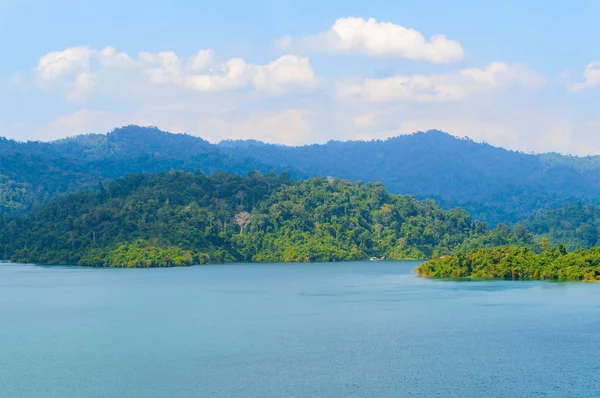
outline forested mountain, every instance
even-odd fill
[[[432,200],[418,201],[414,197],[389,194],[380,183],[352,183],[346,180],[319,177],[295,182],[287,175],[252,173],[248,176],[217,172],[210,175],[172,171],[167,173],[131,175],[102,185],[96,191],[80,192],[53,201],[28,216],[4,216],[0,224],[0,256],[14,261],[50,264],[75,264],[99,266],[169,266],[218,261],[332,261],[361,259],[371,256],[395,258],[427,258],[451,253],[457,249],[514,244],[535,246],[533,238],[522,226],[512,228],[502,225],[492,231],[484,224],[473,220],[469,214],[461,209],[443,210]]]
[[[573,250],[581,248],[588,248],[596,246],[600,246],[600,208],[592,205],[572,204],[566,203],[562,208],[551,211],[540,212],[524,221],[523,224],[528,230],[538,235],[543,236],[548,238],[550,243],[554,245],[563,244],[569,250]]]
[[[380,181],[392,192],[409,193],[422,198],[434,198],[447,208],[461,205],[476,218],[494,224],[498,222],[515,222],[539,209],[560,207],[564,202],[577,200],[600,204],[600,156],[590,157],[578,157],[549,154],[536,155],[506,150],[466,139],[460,139],[439,131],[430,131],[395,137],[386,140],[337,142],[333,141],[323,145],[312,145],[300,147],[289,147],[278,145],[267,145],[253,141],[225,141],[218,145],[226,152],[237,156],[252,157],[278,167],[285,165],[310,175],[329,175],[353,180]]]
[[[0,213],[29,210],[46,202],[57,195],[96,185],[100,181],[124,176],[130,173],[167,171],[171,169],[193,171],[200,169],[206,173],[222,170],[245,174],[252,170],[286,172],[296,179],[314,176],[332,176],[353,181],[380,181],[392,192],[436,199],[444,208],[462,207],[479,220],[495,225],[499,222],[514,223],[542,210],[560,208],[564,202],[600,204],[600,157],[577,157],[554,154],[534,155],[511,151],[433,131],[374,141],[329,142],[325,144],[294,147],[267,144],[257,141],[226,141],[214,145],[200,138],[187,135],[166,133],[154,128],[127,126],[104,135],[86,135],[47,143],[33,142],[23,143],[0,139]]]
[[[168,171],[172,169],[210,172],[222,170],[245,174],[253,170],[268,172],[276,168],[264,164],[254,159],[243,159],[222,153],[217,147],[200,138],[187,135],[166,133],[154,128],[127,126],[113,131],[105,135],[98,134],[84,135],[47,143],[41,142],[27,142],[23,143],[0,138],[0,213],[26,211],[47,202],[51,198],[66,192],[73,192],[89,186],[96,186],[101,180],[118,178],[132,173]],[[285,171],[298,176],[294,171],[284,167],[276,167],[277,171]]]

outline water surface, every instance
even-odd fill
[[[172,269],[94,269],[74,267],[49,267],[0,264],[0,390],[5,397],[430,397],[597,397],[600,393],[600,284],[531,282],[463,282],[422,280],[409,272],[419,263],[385,261],[324,264],[251,264],[217,265]]]

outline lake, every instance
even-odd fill
[[[600,393],[600,284],[491,281],[435,281],[419,278],[410,272],[419,263],[386,261],[318,264],[237,264],[168,269],[98,269],[0,264],[0,390],[3,397],[425,397],[598,397]]]

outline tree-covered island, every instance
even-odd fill
[[[562,244],[555,248],[547,248],[539,254],[527,247],[513,247],[507,246],[492,248],[482,248],[474,250],[465,254],[447,255],[425,262],[416,268],[417,275],[425,277],[438,278],[481,278],[488,279],[531,280],[586,281],[600,281],[600,247],[589,249],[581,249],[568,253]]]

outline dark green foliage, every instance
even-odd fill
[[[113,248],[109,247],[101,249],[92,249],[82,256],[77,265],[83,266],[140,268],[157,267],[189,266],[195,264],[204,264],[209,261],[208,254],[199,252],[195,253],[176,246],[169,246],[164,249],[153,245],[146,241],[140,239],[130,243],[121,244]]]
[[[257,141],[226,141],[218,145],[187,135],[166,133],[154,128],[127,126],[105,135],[86,135],[48,143],[35,142],[21,143],[0,138],[0,213],[29,211],[64,193],[97,186],[99,181],[121,177],[131,173],[168,171],[172,169],[192,171],[199,169],[206,173],[222,170],[245,174],[251,170],[287,172],[295,178],[314,176],[333,176],[350,180],[382,181],[391,192],[415,195],[418,199],[433,198],[445,209],[461,207],[480,220],[494,226],[500,223],[515,223],[540,210],[559,208],[565,202],[580,202],[600,204],[600,157],[577,157],[554,154],[534,155],[511,151],[433,131],[368,142],[354,141],[295,147],[265,144]]]
[[[562,208],[552,211],[541,212],[524,221],[523,224],[527,229],[537,235],[547,237],[551,245],[564,244],[567,250],[572,250],[600,246],[600,208],[592,205],[576,204],[564,204]]]
[[[417,267],[416,271],[419,276],[439,278],[464,278],[531,279],[569,281],[600,281],[600,248],[581,249],[567,254],[565,247],[545,250],[541,253],[537,253],[529,248],[502,246],[504,247],[478,249],[465,254],[460,254],[452,256],[444,256],[424,263]]]
[[[533,245],[533,238],[522,227],[510,228],[503,224],[491,232],[485,224],[472,220],[469,214],[460,209],[443,210],[432,200],[421,202],[413,197],[389,194],[380,183],[351,183],[345,180],[318,178],[295,182],[287,175],[252,173],[248,177],[222,172],[210,174],[171,171],[167,173],[131,175],[113,182],[102,184],[97,190],[73,194],[51,202],[29,216],[5,216],[0,223],[0,257],[22,262],[53,264],[76,264],[98,266],[172,266],[211,261],[336,261],[361,259],[372,256],[400,259],[424,259],[470,248],[504,244]]]
[[[37,142],[22,143],[0,138],[0,213],[26,212],[37,207],[62,194],[96,186],[100,181],[121,177],[132,173],[168,171],[172,169],[194,171],[199,169],[207,173],[222,170],[245,174],[252,170],[288,172],[297,175],[286,167],[267,166],[254,159],[243,159],[222,153],[216,146],[200,138],[187,135],[166,133],[154,128],[147,128],[135,126],[125,126],[105,135],[93,134],[74,137],[49,143]]]
[[[369,142],[357,141],[340,142],[332,141],[326,144],[295,147],[262,144],[255,141],[227,141],[219,145],[225,152],[242,157],[253,157],[274,166],[286,165],[309,175],[330,175],[351,180],[380,181],[393,193],[409,193],[420,198],[433,198],[445,208],[460,207],[466,209],[476,219],[495,225],[500,222],[513,223],[518,221],[540,209],[549,209],[560,207],[564,202],[583,200],[600,204],[600,157],[577,157],[554,154],[535,155],[506,150],[466,139],[459,139],[438,131],[431,131]]]

